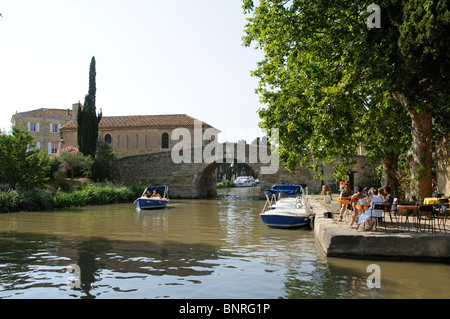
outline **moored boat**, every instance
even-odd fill
[[[168,186],[164,185],[160,185],[156,186],[151,186],[146,188],[141,196],[135,201],[137,209],[147,209],[166,208],[169,202],[168,193]]]
[[[308,200],[307,185],[302,183],[297,183],[293,184],[277,184],[272,186],[272,188],[264,190],[267,200],[262,212],[260,215],[265,225],[276,228],[290,228],[304,226],[310,224],[313,216],[313,210]]]
[[[256,186],[256,183],[253,177],[254,176],[238,176],[234,182],[233,180],[232,187],[251,187]]]

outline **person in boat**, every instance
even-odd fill
[[[160,198],[162,197],[157,193],[156,194],[156,190],[153,190],[153,192],[151,196],[151,197],[155,197]]]
[[[346,184],[343,191],[341,193],[339,198],[342,200],[350,200],[353,194],[352,193],[350,189],[350,185],[348,184]],[[341,205],[340,216],[339,221],[342,222],[343,215],[345,211],[348,207],[349,210],[353,209],[351,207],[351,205],[347,204],[343,204]]]
[[[147,190],[147,192],[145,196],[149,198],[152,196],[149,190]]]

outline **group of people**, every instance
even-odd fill
[[[154,197],[161,198],[161,196],[155,191],[157,190],[153,190],[153,194],[152,192],[151,194],[149,190],[147,190],[146,197],[150,197],[148,198]]]
[[[390,187],[388,185],[384,188],[371,188],[367,187],[363,190],[361,186],[356,187],[356,191],[353,195],[349,184],[346,184],[340,195],[340,199],[350,201],[350,204],[342,204],[340,214],[339,221],[343,222],[343,216],[347,208],[351,211],[351,224],[348,226],[357,230],[361,224],[368,223],[368,230],[372,229],[372,223],[371,218],[381,218],[382,216],[383,210],[375,209],[376,204],[384,205],[390,210],[393,204],[394,200]],[[363,209],[357,209],[358,202],[363,204],[359,206],[369,207],[362,214]],[[355,224],[356,222],[356,226],[352,226]]]

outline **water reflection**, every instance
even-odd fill
[[[137,211],[131,203],[61,211],[5,214],[0,215],[0,298],[252,298],[449,298],[449,265],[388,262],[377,261],[382,269],[382,289],[368,289],[366,281],[369,274],[366,270],[371,261],[324,258],[318,248],[313,233],[307,229],[287,230],[267,228],[261,221],[259,215],[265,201],[250,199],[253,195],[239,199],[240,190],[224,192],[217,200],[174,200],[170,208],[154,211]],[[66,268],[73,263],[80,267],[80,287],[72,289],[68,286]]]

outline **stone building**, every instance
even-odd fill
[[[172,150],[173,146],[194,145],[195,139],[203,145],[209,143],[211,139],[217,138],[220,131],[208,124],[185,114],[171,114],[167,115],[146,115],[124,116],[103,116],[99,124],[99,138],[111,144],[113,150],[121,157]],[[49,155],[69,146],[78,147],[77,138],[77,110],[80,103],[74,103],[71,109],[55,109],[43,108],[26,112],[17,113],[13,115],[11,120],[12,124],[28,131],[35,139],[38,148],[42,149]],[[172,140],[174,129],[181,129],[174,132],[178,135]],[[208,134],[204,134],[207,129]]]
[[[57,152],[62,146],[61,141],[60,128],[72,120],[72,110],[68,109],[59,109],[41,108],[35,110],[18,113],[16,112],[12,117],[11,122],[13,126],[17,126],[22,130],[26,129],[35,139],[37,148],[44,150],[49,155]]]
[[[210,125],[185,114],[171,114],[167,115],[145,115],[123,116],[103,116],[100,121],[99,126],[99,138],[111,144],[113,152],[117,152],[118,158],[122,157],[166,151],[170,151],[175,144],[184,143],[194,146],[194,140],[195,136],[200,137],[202,145],[208,144],[211,139],[207,138],[203,139],[205,130],[210,129],[208,132],[217,138],[219,131]],[[78,147],[77,138],[77,124],[76,119],[77,104],[73,104],[73,108],[74,120],[72,120],[60,128],[61,134],[61,149],[70,146]],[[177,135],[172,141],[172,136],[175,129],[181,129],[181,133],[185,133],[179,138]]]

